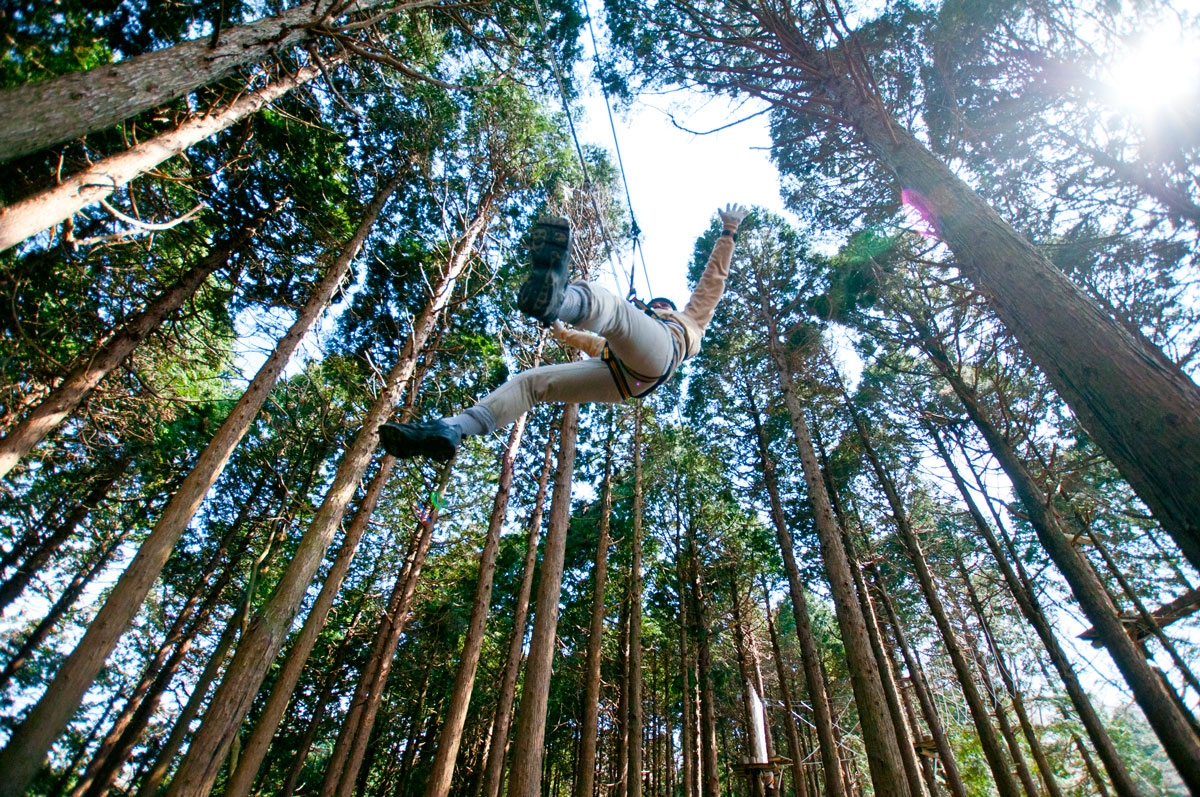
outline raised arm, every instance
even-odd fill
[[[725,209],[717,211],[723,225],[723,230],[713,249],[705,269],[682,312],[696,323],[702,334],[713,317],[715,308],[723,293],[729,270],[734,244],[734,236],[740,224],[749,213],[749,209],[737,204],[728,204]]]

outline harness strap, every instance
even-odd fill
[[[612,353],[608,344],[606,343],[601,356],[611,373],[622,399],[641,398],[649,395],[673,375],[681,360],[677,344],[673,348],[672,359],[666,372],[657,376],[644,375],[630,369],[622,360]],[[678,323],[653,316],[665,325],[683,329]],[[642,389],[642,384],[651,383],[649,387]]]

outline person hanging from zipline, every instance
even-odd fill
[[[750,211],[741,205],[731,204],[718,212],[723,228],[703,272],[682,312],[667,298],[654,298],[642,309],[589,282],[568,282],[571,251],[571,229],[566,219],[548,216],[535,224],[530,235],[531,270],[518,294],[518,309],[551,328],[557,339],[590,355],[594,359],[539,367],[518,373],[472,407],[457,415],[426,422],[382,424],[379,431],[381,444],[388,453],[400,459],[424,456],[443,462],[453,457],[464,436],[488,434],[509,424],[539,403],[615,403],[631,397],[644,397],[672,376],[682,361],[699,353],[701,340],[722,295],[729,272],[736,231]],[[580,329],[567,329],[564,322]]]

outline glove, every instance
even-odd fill
[[[724,210],[718,210],[718,214],[725,228],[734,231],[736,231],[740,224],[750,213],[749,209],[739,204],[731,203],[726,206]]]

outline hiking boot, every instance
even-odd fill
[[[571,248],[571,231],[568,221],[561,217],[545,217],[535,224],[530,234],[529,252],[532,264],[530,272],[518,293],[518,309],[546,325],[556,320],[562,303],[569,276]]]
[[[380,441],[385,451],[398,459],[405,459],[420,456],[425,456],[440,462],[446,462],[454,456],[461,441],[462,436],[458,429],[442,420],[414,423],[398,423],[390,422],[381,425],[379,431]]]

